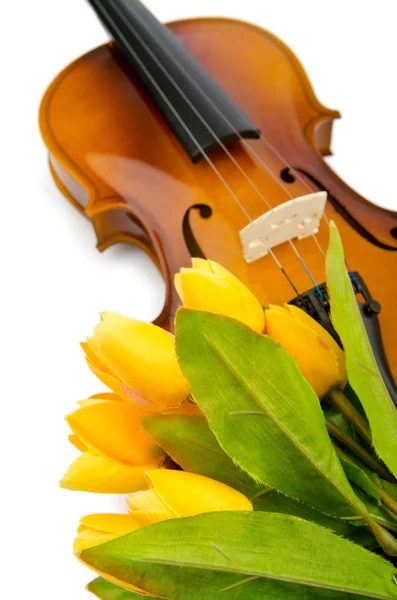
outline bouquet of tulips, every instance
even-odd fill
[[[194,259],[192,268],[182,269],[174,281],[184,307],[178,311],[174,336],[156,326],[105,312],[93,335],[83,346],[89,367],[111,391],[81,401],[78,409],[67,417],[73,443],[81,453],[60,482],[64,489],[128,495],[125,514],[93,514],[83,517],[73,546],[77,557],[99,575],[87,588],[101,600],[133,600],[143,596],[176,600],[256,600],[263,599],[324,600],[354,598],[397,599],[397,576],[392,557],[397,556],[397,413],[380,376],[364,328],[351,283],[345,269],[343,251],[338,232],[333,225],[327,259],[327,280],[333,323],[343,343],[344,352],[327,331],[300,309],[291,305],[262,307],[252,293],[228,271],[210,260]]]

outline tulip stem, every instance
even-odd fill
[[[371,480],[374,486],[377,490],[380,496],[383,505],[388,509],[388,513],[397,521],[397,502],[384,491],[375,481]]]
[[[395,537],[386,529],[381,525],[371,518],[367,518],[367,522],[370,529],[378,541],[380,545],[384,551],[387,555],[392,557],[397,556],[397,541]]]
[[[360,436],[368,445],[372,446],[372,436],[367,422],[341,390],[337,389],[334,389],[329,392],[327,397],[335,407],[345,418],[347,422],[351,424]]]
[[[387,508],[387,507],[383,502],[383,509],[392,519],[396,521],[396,525],[394,530],[393,527],[389,526],[387,528],[392,531],[396,531],[397,529],[397,517],[396,513]]]
[[[328,432],[332,437],[339,441],[342,445],[348,449],[370,468],[384,479],[392,483],[395,481],[393,477],[381,463],[361,446],[352,438],[346,434],[336,425],[326,417],[325,419]]]

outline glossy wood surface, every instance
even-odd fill
[[[289,302],[295,294],[270,255],[248,265],[243,259],[239,232],[248,222],[246,216],[207,162],[192,163],[139,83],[127,69],[112,45],[107,45],[94,50],[72,64],[55,79],[44,97],[40,114],[42,134],[49,150],[52,172],[61,190],[93,222],[100,251],[119,241],[129,241],[140,246],[156,261],[167,283],[166,304],[157,322],[170,327],[178,302],[173,287],[173,273],[191,263],[187,242],[198,245],[205,256],[221,263],[248,285],[264,304]],[[170,24],[172,30],[226,91],[260,128],[264,137],[276,148],[277,154],[261,139],[228,145],[230,152],[273,207],[321,187],[329,191],[326,213],[328,219],[334,219],[342,235],[349,266],[361,274],[375,299],[382,304],[380,319],[385,346],[392,371],[397,378],[397,324],[395,307],[397,295],[397,214],[374,206],[351,189],[333,173],[322,157],[330,153],[331,122],[340,115],[319,103],[301,66],[289,49],[270,33],[250,25],[226,19],[197,19]],[[269,208],[221,148],[211,154],[212,163],[236,194],[253,220]],[[275,249],[275,254],[301,293],[314,286],[288,243]],[[296,242],[296,246],[319,284],[325,280],[324,258],[312,238]],[[310,175],[288,183],[281,178],[288,164]],[[325,251],[328,241],[328,225],[323,219],[317,239]],[[197,205],[211,207],[203,211],[193,208]]]

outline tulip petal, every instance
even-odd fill
[[[137,404],[151,404],[137,394],[136,390],[131,390],[116,377],[110,373],[110,367],[102,363],[93,350],[94,346],[94,342],[91,338],[87,343],[82,343],[80,344],[86,355],[87,364],[90,369],[98,378],[98,379],[114,392],[115,399],[117,396],[120,400],[131,401]],[[88,400],[79,402],[80,405],[88,405],[93,403]]]
[[[179,297],[183,303],[183,295],[182,286],[181,277],[180,273],[176,273],[174,277],[174,285]]]
[[[73,543],[73,548],[74,552],[80,552],[85,549],[101,544],[114,539],[117,535],[110,533],[100,531],[86,527],[80,528],[76,537]]]
[[[130,511],[136,511],[149,509],[151,510],[164,509],[164,504],[159,498],[153,489],[150,489],[145,491],[141,491],[135,494],[133,494],[127,499],[127,503]]]
[[[179,367],[176,356],[173,336],[164,330],[152,324],[138,321],[112,313],[104,313],[101,317],[101,321],[95,329],[93,337],[88,340],[90,352],[99,357],[96,362],[89,357],[91,363],[90,367],[106,373],[120,381],[134,393],[154,405],[154,411],[159,406],[164,408],[177,407],[186,399],[189,390],[188,384]],[[114,381],[107,384],[116,392],[126,397],[125,389],[115,389]]]
[[[110,374],[100,370],[87,359],[87,364],[90,369],[98,378],[101,381],[108,387],[114,391],[114,396],[118,398],[122,401],[133,402],[135,407],[142,415],[146,415],[149,412],[158,412],[162,409],[155,410],[153,406],[135,390],[130,389],[124,384],[120,382],[117,378]],[[82,405],[86,404],[87,405],[92,404],[95,402],[83,401],[78,402]]]
[[[205,271],[214,272],[213,268],[211,268],[211,261],[210,261],[206,259],[194,257],[193,259],[192,257],[192,268],[195,269]]]
[[[264,312],[259,302],[249,289],[230,273],[228,273],[228,278],[218,276],[212,272],[192,269],[181,269],[181,287],[184,307],[196,310],[202,310],[231,317],[243,322],[255,331],[263,332],[265,323]]]
[[[233,274],[224,267],[214,261],[206,259],[196,258],[192,258],[192,268],[198,270],[207,271],[216,275],[222,278],[231,283],[237,283],[245,287]]]
[[[74,541],[74,551],[79,552],[84,549],[90,547],[100,544],[115,538],[129,533],[141,527],[132,516],[127,514],[92,514],[86,516],[81,519],[77,536]]]
[[[128,507],[131,514],[136,521],[139,522],[140,526],[144,526],[168,519],[178,517],[175,513],[167,507],[154,490],[149,490],[147,491],[139,492],[128,497],[127,502]]]
[[[153,406],[150,401],[149,401],[144,397],[140,394],[138,390],[130,388],[124,384],[121,384],[121,388],[126,397],[132,402],[138,409],[142,406],[144,411],[144,407],[151,407]]]
[[[193,402],[186,401],[186,402],[176,409],[172,411],[172,414],[198,416],[204,417],[203,413],[196,404],[192,403]],[[171,413],[166,413],[169,414]]]
[[[290,313],[294,317],[316,331],[318,335],[324,339],[328,345],[332,348],[336,355],[338,361],[340,372],[341,380],[347,382],[347,376],[345,364],[345,356],[343,351],[339,345],[324,327],[322,327],[319,323],[300,308],[293,305],[285,305],[285,307]]]
[[[207,512],[227,510],[252,510],[252,504],[245,496],[236,490],[220,482],[197,474],[181,471],[170,471],[164,470],[147,471],[146,476],[155,492],[167,508],[178,517],[185,517]]]
[[[287,305],[287,303],[284,307],[277,305],[271,305],[266,309],[269,310],[270,310],[281,313],[282,314],[293,314],[288,310],[291,305]]]
[[[139,528],[139,525],[131,514],[108,514],[92,514],[84,516],[80,521],[81,526],[102,532],[114,534],[120,536],[126,534]]]
[[[245,285],[235,276],[231,272],[221,265],[216,262],[211,260],[206,260],[209,266],[209,270],[216,275],[223,278],[229,282],[247,289]]]
[[[86,452],[88,448],[85,445],[76,434],[70,434],[68,438],[70,443],[77,449],[82,453]]]
[[[323,336],[319,336],[317,331],[302,321],[295,318],[288,314],[270,309],[266,311],[266,333],[286,349],[296,362],[301,372],[310,384],[317,395],[321,398],[332,388],[342,383],[339,362],[333,349],[328,345]]]
[[[102,401],[79,409],[69,415],[66,420],[72,430],[85,445],[94,452],[114,461],[133,466],[137,466],[148,463],[164,454],[154,440],[142,426],[138,413],[130,403],[124,402]]]
[[[162,459],[160,459],[142,467],[133,467],[121,464],[87,451],[73,462],[60,482],[61,488],[77,491],[83,491],[101,493],[106,493],[125,494],[148,488],[148,482],[145,478],[145,470],[160,467]]]
[[[96,394],[88,398],[78,401],[77,403],[80,407],[91,406],[91,405],[106,401],[124,401],[124,399],[118,395],[114,393],[110,392],[106,392],[104,393]]]
[[[98,378],[102,382],[116,394],[123,398],[124,400],[129,401],[129,399],[124,393],[123,388],[121,382],[117,378],[103,370],[102,370],[87,357],[87,364],[90,369]]]
[[[86,342],[82,342],[80,345],[84,352],[87,360],[91,363],[98,369],[102,371],[109,371],[107,366],[100,357],[97,350],[95,348],[94,342],[92,338],[88,338]]]

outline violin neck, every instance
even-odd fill
[[[169,28],[162,24],[137,0],[88,0],[111,35],[116,45],[155,103],[192,161],[196,162],[217,147],[220,140],[225,143],[243,138],[258,138],[260,134],[259,130],[172,33]]]

